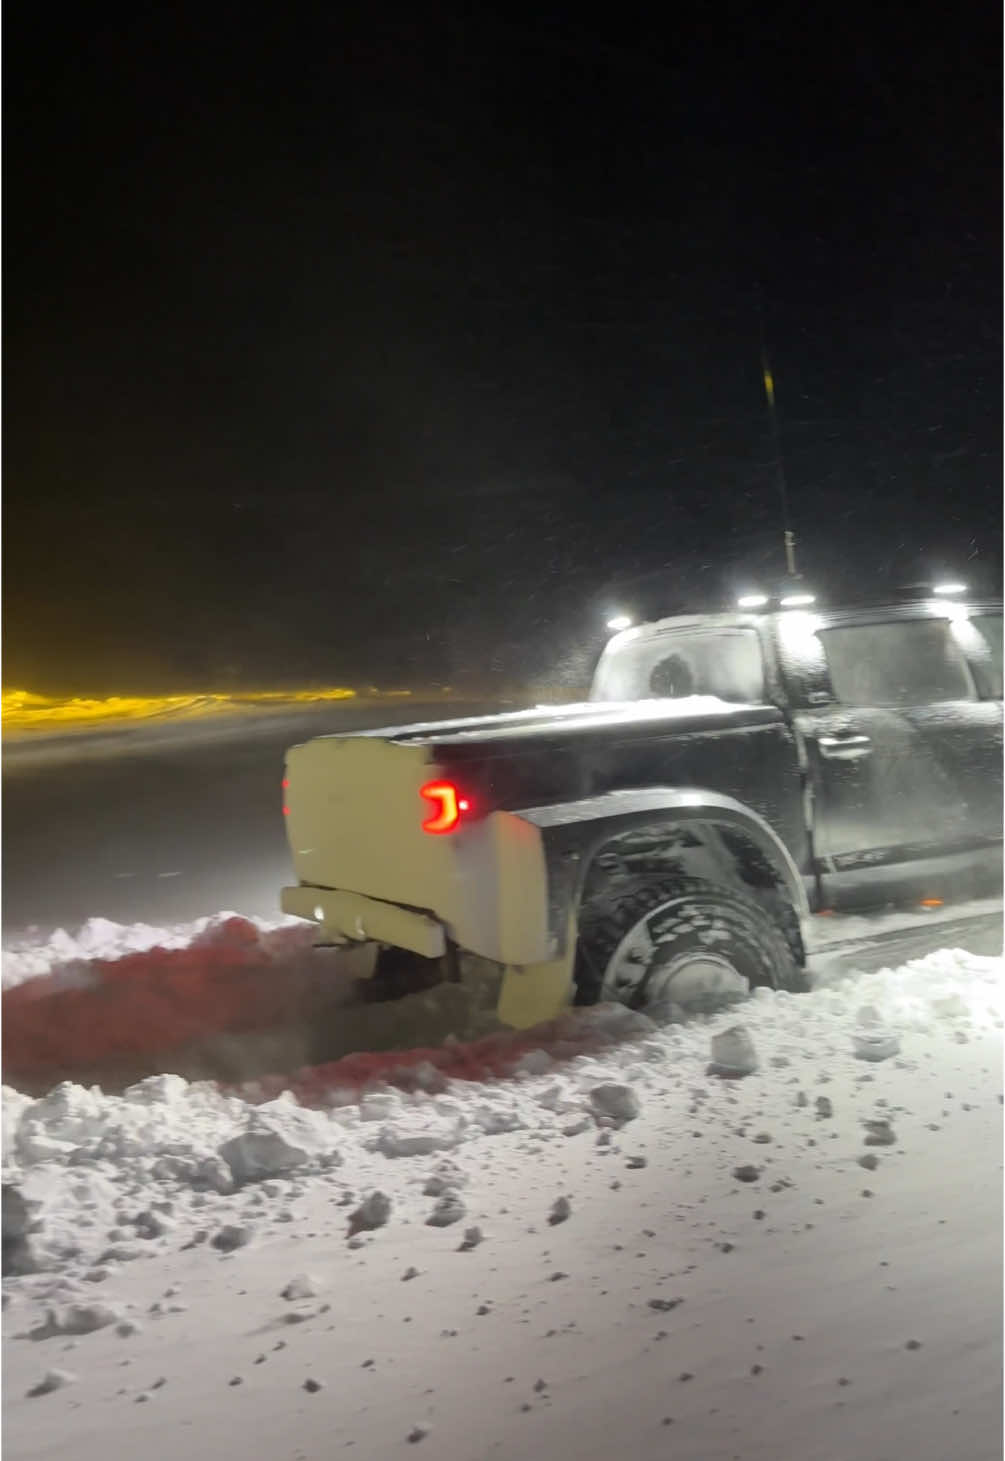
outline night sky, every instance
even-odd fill
[[[278,6],[264,25],[251,7],[218,6],[115,18],[96,8],[21,7],[7,18],[5,683],[41,690],[116,691],[358,681],[509,683],[577,666],[615,603],[668,609],[781,571],[781,525],[759,363],[758,286],[763,299],[801,567],[828,595],[948,570],[997,590],[1001,567],[1001,38],[996,8],[910,9],[668,7],[661,21],[614,7],[512,19],[513,10],[333,5],[327,12]]]

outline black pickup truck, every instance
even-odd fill
[[[1002,606],[932,591],[917,601],[837,610],[807,602],[665,619],[617,633],[601,655],[588,703],[318,738],[288,752],[283,800],[298,886],[282,890],[283,909],[319,923],[324,940],[356,948],[346,967],[378,982],[410,966],[418,979],[463,977],[472,963],[499,971],[498,1016],[506,1024],[527,1027],[571,1002],[615,1000],[646,1008],[698,1007],[763,984],[797,990],[805,979],[804,922],[809,913],[999,894],[1002,882]]]

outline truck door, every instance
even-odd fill
[[[1001,845],[1001,706],[980,695],[978,680],[964,648],[968,633],[949,618],[924,611],[884,618],[842,616],[832,621],[802,614],[802,624],[782,622],[779,639],[794,642],[797,663],[795,724],[804,746],[813,817],[815,862],[833,904],[873,903],[926,886],[935,891],[932,869],[951,860],[954,868],[953,892],[987,861],[987,848]]]

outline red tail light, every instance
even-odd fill
[[[451,832],[457,828],[463,815],[471,810],[470,801],[462,795],[454,784],[446,781],[436,781],[425,784],[420,790],[421,797],[429,802],[433,814],[422,823],[423,831],[435,834],[442,834]]]

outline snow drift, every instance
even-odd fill
[[[542,1453],[563,1461],[601,1461],[621,1451],[707,1461],[890,1456],[982,1458],[999,1452],[1002,960],[955,952],[839,982],[802,997],[764,992],[724,1017],[669,1028],[604,1005],[518,1036],[491,1035],[424,1054],[356,1056],[276,1082],[229,1090],[160,1073],[115,1093],[63,1083],[37,1097],[4,1089],[5,1439],[13,1454],[90,1461],[140,1450],[151,1461],[234,1453],[328,1455],[333,1444],[376,1459],[423,1442],[446,1461]],[[292,935],[264,929],[245,939],[245,958],[281,979],[299,956]],[[129,983],[99,970],[92,986],[114,1002]],[[15,1005],[57,971],[14,987]],[[731,1047],[749,1058],[721,1064]]]
[[[474,990],[446,983],[417,995],[384,1004],[355,1005],[353,987],[333,967],[333,951],[314,948],[315,926],[293,918],[277,923],[225,914],[167,931],[91,920],[75,940],[62,931],[42,946],[20,945],[6,954],[3,1036],[4,1072],[9,1084],[40,1094],[61,1078],[121,1089],[166,1067],[195,1079],[224,1078],[263,1099],[292,1084],[306,1100],[321,1101],[333,1087],[354,1091],[377,1077],[410,1088],[443,1084],[449,1077],[508,1073],[541,1035],[501,1030]],[[546,1044],[568,1055],[610,1044],[651,1025],[645,1018],[618,1008],[563,1016],[542,1033]]]

